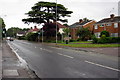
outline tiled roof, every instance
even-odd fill
[[[59,28],[65,28],[67,27],[57,22],[57,24]],[[52,22],[55,23],[56,23],[56,22]]]
[[[33,31],[39,31],[39,29],[38,28],[34,28]]]
[[[113,18],[107,18],[103,19],[96,23],[97,24],[103,23],[116,22],[120,22],[120,16],[117,16]]]
[[[77,22],[69,26],[70,28],[81,27],[87,23],[93,20],[88,20],[90,21],[84,21],[80,23],[81,22]]]

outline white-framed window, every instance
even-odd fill
[[[114,28],[118,28],[118,23],[114,23]]]
[[[106,25],[104,24],[100,24],[100,27],[104,27]]]
[[[98,29],[98,25],[95,25],[94,29]]]
[[[118,37],[118,33],[111,33],[111,37]]]
[[[106,26],[111,26],[113,24],[111,23],[106,23]]]
[[[95,36],[98,38],[100,38],[100,32],[96,33],[95,32]]]

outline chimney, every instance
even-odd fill
[[[34,26],[34,28],[37,28],[37,26]]]
[[[110,17],[111,18],[113,19],[115,15],[113,14],[111,14]]]
[[[29,29],[34,29],[32,27]]]
[[[84,20],[80,19],[79,22],[82,23],[83,21]]]

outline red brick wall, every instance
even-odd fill
[[[78,28],[71,28],[70,31],[71,39],[77,39],[78,37],[76,35]]]
[[[70,28],[71,32],[70,31],[71,38],[75,40],[78,39],[78,36],[76,36],[77,30],[78,32],[79,27],[77,28]],[[94,30],[94,26],[93,25],[97,22],[93,21],[90,22],[82,27],[85,28],[89,27],[89,28],[92,32]]]
[[[120,23],[118,24],[118,28],[114,28],[114,24],[113,22],[111,26],[106,26],[106,23],[104,27],[100,27],[100,25],[98,25],[98,29],[94,29],[94,33],[103,31],[104,30],[105,30],[111,33],[116,33],[120,32]],[[94,27],[95,27],[95,26],[94,25]]]
[[[85,28],[89,27],[89,30],[92,31],[93,31],[94,27],[93,25],[97,22],[93,21],[83,26],[83,28]]]

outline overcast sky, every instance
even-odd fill
[[[62,4],[67,8],[69,8],[67,9],[74,12],[70,15],[72,16],[66,19],[68,19],[68,24],[70,25],[76,22],[78,22],[78,20],[86,17],[89,19],[93,19],[97,21],[101,20],[101,19],[109,17],[109,15],[113,13],[114,14],[117,16],[118,16],[118,3],[120,0],[57,0],[57,3]],[[28,12],[29,11],[30,11],[32,6],[39,1],[43,1],[56,2],[56,0],[0,0],[0,16],[4,19],[6,26],[7,29],[11,27],[29,28],[32,26],[36,25],[37,24],[33,24],[29,25],[25,24],[21,21],[22,19],[27,17],[28,16],[24,14]],[[42,26],[38,26],[39,29]]]

